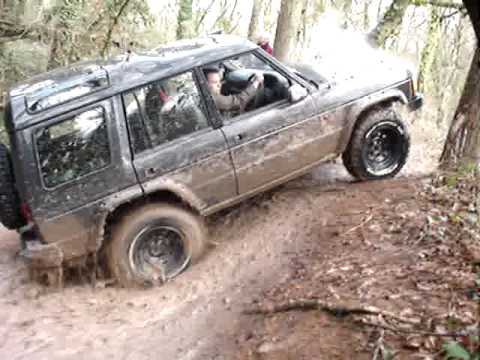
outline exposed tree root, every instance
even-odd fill
[[[392,326],[367,321],[364,319],[360,319],[355,322],[363,326],[368,326],[378,328],[396,333],[401,334],[407,335],[412,334],[423,336],[444,337],[450,337],[454,338],[461,337],[467,337],[471,335],[465,332],[433,332],[420,330],[410,329],[404,329]]]
[[[311,310],[319,310],[324,311],[337,317],[345,317],[351,315],[378,315],[405,323],[412,324],[419,324],[421,319],[415,318],[407,318],[394,313],[371,306],[351,306],[334,304],[318,299],[311,298],[309,299],[298,299],[279,304],[274,304],[270,306],[257,307],[246,310],[244,313],[249,314],[271,314],[296,310],[306,311]]]

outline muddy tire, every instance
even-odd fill
[[[199,260],[206,246],[206,232],[202,219],[191,212],[179,206],[164,204],[149,204],[126,214],[113,226],[110,239],[106,249],[107,263],[110,271],[121,286],[128,287],[160,285],[178,275],[191,264]]]
[[[410,139],[406,127],[398,114],[391,108],[383,108],[368,113],[356,126],[351,137],[350,142],[342,156],[343,163],[349,173],[354,177],[360,180],[371,180],[389,178],[394,177],[404,166],[408,157],[410,145]]]
[[[7,229],[15,229],[19,228],[25,224],[25,222],[21,214],[20,207],[20,201],[15,185],[14,175],[9,152],[6,146],[0,143],[0,221]]]

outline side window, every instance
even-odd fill
[[[110,152],[104,108],[97,107],[55,124],[35,131],[34,137],[37,147],[40,172],[45,186],[50,188],[66,182],[71,181],[107,166],[110,162]]]
[[[174,77],[156,82],[124,94],[125,109],[129,128],[132,139],[134,152],[138,153],[146,149],[160,145],[208,127],[208,123],[204,106],[192,73],[188,72]]]
[[[227,119],[232,118],[243,113],[249,112],[288,98],[288,90],[292,81],[276,70],[266,62],[251,52],[223,60],[217,63],[206,66],[203,69],[211,95],[220,114]]]
[[[252,53],[248,53],[226,60],[224,64],[232,69],[252,69],[270,71],[274,71],[270,65],[259,58]]]

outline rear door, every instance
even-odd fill
[[[118,145],[125,142],[120,138],[125,131],[117,117],[121,108],[121,101],[117,98],[111,98],[51,119],[26,130],[20,140],[28,142],[17,147],[23,149],[33,149],[32,154],[26,154],[23,163],[35,165],[24,170],[25,176],[26,200],[42,233],[47,234],[46,240],[50,242],[63,241],[78,238],[77,245],[84,246],[86,242],[79,240],[88,238],[93,241],[97,239],[89,235],[95,224],[93,219],[98,209],[96,205],[107,196],[127,188],[141,192],[130,159],[129,149],[123,149]],[[95,249],[95,241],[91,246]],[[81,255],[84,250],[79,249]]]
[[[228,199],[236,194],[235,178],[230,156],[224,135],[220,130],[213,128],[193,71],[188,71],[147,85],[124,94],[124,103],[134,156],[134,164],[138,178],[144,190],[148,193],[160,187],[172,185],[178,189],[190,192],[201,201],[206,208]]]

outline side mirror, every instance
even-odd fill
[[[299,84],[295,84],[288,88],[288,99],[290,103],[294,103],[298,102],[306,97],[307,97],[308,93],[306,89],[300,85]]]

